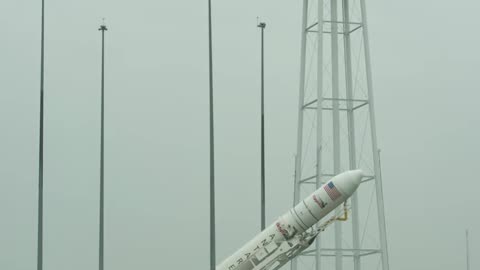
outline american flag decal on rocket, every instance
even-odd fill
[[[331,199],[333,201],[334,201],[341,196],[340,192],[337,189],[333,183],[334,182],[330,182],[324,186],[324,190],[326,191],[328,195]]]

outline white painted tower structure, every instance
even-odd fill
[[[291,264],[291,270],[329,269],[344,270],[378,269],[389,270],[385,219],[379,151],[377,144],[372,75],[365,0],[303,0],[303,12],[301,34],[301,50],[297,145],[295,165],[294,206],[303,197],[318,188],[332,177],[344,171],[361,168],[365,174],[361,186],[348,203],[347,207],[351,209],[351,216],[346,222],[335,222],[334,226],[321,233],[312,247],[302,252]]]

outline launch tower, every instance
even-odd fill
[[[298,119],[297,150],[295,165],[294,205],[333,176],[346,170],[361,168],[366,174],[359,189],[348,204],[351,214],[347,222],[334,222],[334,228],[329,228],[318,237],[315,244],[293,260],[291,266],[291,270],[330,269],[343,270],[380,269],[389,270],[379,150],[377,145],[372,76],[365,0],[303,0],[303,11],[301,35],[301,56]]]

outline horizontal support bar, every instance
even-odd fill
[[[358,108],[367,104],[368,104],[369,101],[365,99],[355,99],[337,98],[325,98],[322,100],[327,101],[332,101],[351,102],[359,102],[363,103],[359,105],[358,106],[353,108],[354,109],[358,107]],[[315,99],[303,105],[303,108],[305,108],[317,102],[318,99]]]
[[[321,251],[321,256],[335,256],[337,251],[342,251],[342,257],[351,257],[355,256],[355,253],[359,252],[359,256],[366,256],[381,253],[381,250],[373,249],[344,249],[326,248],[322,248]],[[316,254],[316,250],[310,250],[300,253],[300,256],[315,256]]]
[[[356,99],[338,98],[323,98],[323,100],[332,101],[341,101],[348,102],[346,101],[353,102],[367,102],[368,104],[368,100],[364,99]],[[317,102],[318,99],[315,99],[310,102],[304,105],[304,107],[312,104],[316,102]]]
[[[316,175],[312,176],[311,176],[304,179],[300,180],[300,184],[316,184],[316,181],[312,181],[310,180],[316,179]],[[373,180],[376,178],[373,176],[364,176],[360,183],[363,183],[368,182]],[[336,176],[335,175],[331,174],[325,174],[321,176],[332,177]],[[322,182],[322,184],[325,184],[325,182]]]
[[[364,103],[352,108],[351,111],[354,111],[368,104],[369,103]],[[317,110],[317,107],[304,107],[304,110],[308,109],[309,110]],[[322,110],[330,111],[334,109],[330,107],[323,107]],[[346,108],[339,108],[339,111],[350,111],[350,109]]]
[[[352,33],[350,32],[347,33],[342,31],[341,33],[340,31],[336,33],[341,35],[350,34]],[[308,30],[307,33],[318,33],[318,31],[314,30]],[[329,31],[324,31],[322,33],[326,34],[330,34],[333,32]]]
[[[343,21],[330,21],[326,20],[328,21],[324,21],[324,23],[331,24],[344,24],[355,25],[359,25],[361,28],[362,24],[363,23],[357,22],[350,22],[346,23]],[[307,31],[318,25],[318,22],[315,23],[306,28]]]
[[[336,257],[336,254],[321,254],[322,257]],[[300,254],[299,256],[311,257],[316,256],[316,254]],[[343,254],[340,256],[345,257],[354,257],[354,255],[352,254]]]
[[[368,102],[368,100],[360,99],[354,99],[338,98],[325,98],[322,100],[337,101],[343,101],[360,102]]]
[[[323,107],[322,110],[331,111],[333,110],[333,108],[325,107]],[[317,110],[317,108],[315,107],[307,107],[303,109],[313,110]],[[339,111],[348,111],[348,109],[340,108],[339,107]]]
[[[313,179],[316,179],[317,176],[315,175],[308,177],[301,180],[300,181],[301,185],[303,183],[309,183],[311,182],[307,182]],[[332,177],[336,175],[333,174],[322,174],[321,177]],[[317,182],[315,181],[312,183],[314,184]],[[326,182],[322,182],[323,185]]]
[[[325,23],[338,24],[343,24],[356,25],[360,25],[361,27],[362,23],[360,22],[349,22],[347,23],[343,21],[324,21]],[[318,25],[318,22],[317,23]]]

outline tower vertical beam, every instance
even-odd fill
[[[322,184],[322,154],[323,126],[323,61],[324,63],[323,54],[323,37],[324,17],[324,5],[323,0],[318,0],[318,11],[317,9],[318,25],[317,40],[318,44],[317,49],[317,105],[316,116],[317,120],[316,127],[316,173],[316,188],[318,189]],[[318,236],[316,242],[316,251],[315,255],[316,257],[315,264],[316,270],[321,270],[321,236]]]
[[[332,73],[332,97],[333,99],[332,104],[333,112],[332,110],[333,124],[333,141],[334,175],[339,174],[341,166],[340,161],[340,126],[339,95],[339,68],[338,45],[338,18],[337,20],[338,5],[337,0],[331,0],[331,27]],[[343,270],[342,250],[342,226],[340,222],[335,222],[335,247],[336,251],[335,255],[336,267],[337,270]]]
[[[44,165],[43,161],[44,155],[43,149],[44,143],[44,28],[44,20],[45,2],[46,1],[42,0],[41,9],[41,56],[40,79],[40,116],[39,139],[39,159],[38,192],[38,217],[37,240],[37,270],[43,270],[43,173],[44,175],[43,169]]]
[[[349,153],[349,165],[350,169],[357,169],[356,158],[355,129],[355,120],[353,108],[353,88],[352,65],[351,48],[350,25],[349,0],[342,0],[343,13],[344,45],[345,70],[346,88],[347,110],[348,139]],[[352,229],[354,256],[354,270],[360,270],[361,265],[360,262],[360,255],[359,251],[360,247],[359,228],[359,214],[358,195],[356,192],[352,197]]]
[[[300,188],[300,182],[302,174],[302,168],[301,164],[303,152],[303,124],[304,118],[303,114],[304,110],[305,86],[306,46],[307,31],[308,13],[308,0],[303,0],[302,22],[301,35],[300,69],[299,84],[298,116],[297,143],[297,151],[295,159],[294,199],[293,206],[294,206],[299,202]],[[297,258],[294,258],[291,263],[291,270],[297,270]]]
[[[382,177],[380,173],[380,163],[378,151],[376,128],[376,123],[374,106],[373,85],[371,66],[370,52],[368,30],[367,16],[365,0],[360,0],[363,31],[365,61],[369,106],[369,111],[372,147],[372,151],[374,163],[375,177],[375,181],[377,204],[378,219],[380,235],[381,254],[383,270],[389,270],[389,263],[387,245],[385,215],[383,194]]]
[[[305,72],[306,50],[307,27],[308,5],[308,0],[303,0],[303,7],[302,28],[301,35],[300,72],[299,88],[298,115],[297,143],[297,149],[295,169],[295,180],[294,201],[294,205],[298,204],[299,198],[299,185],[301,178],[302,173],[301,170],[301,163],[303,152],[303,124],[304,118],[303,113],[304,109],[305,85]]]

